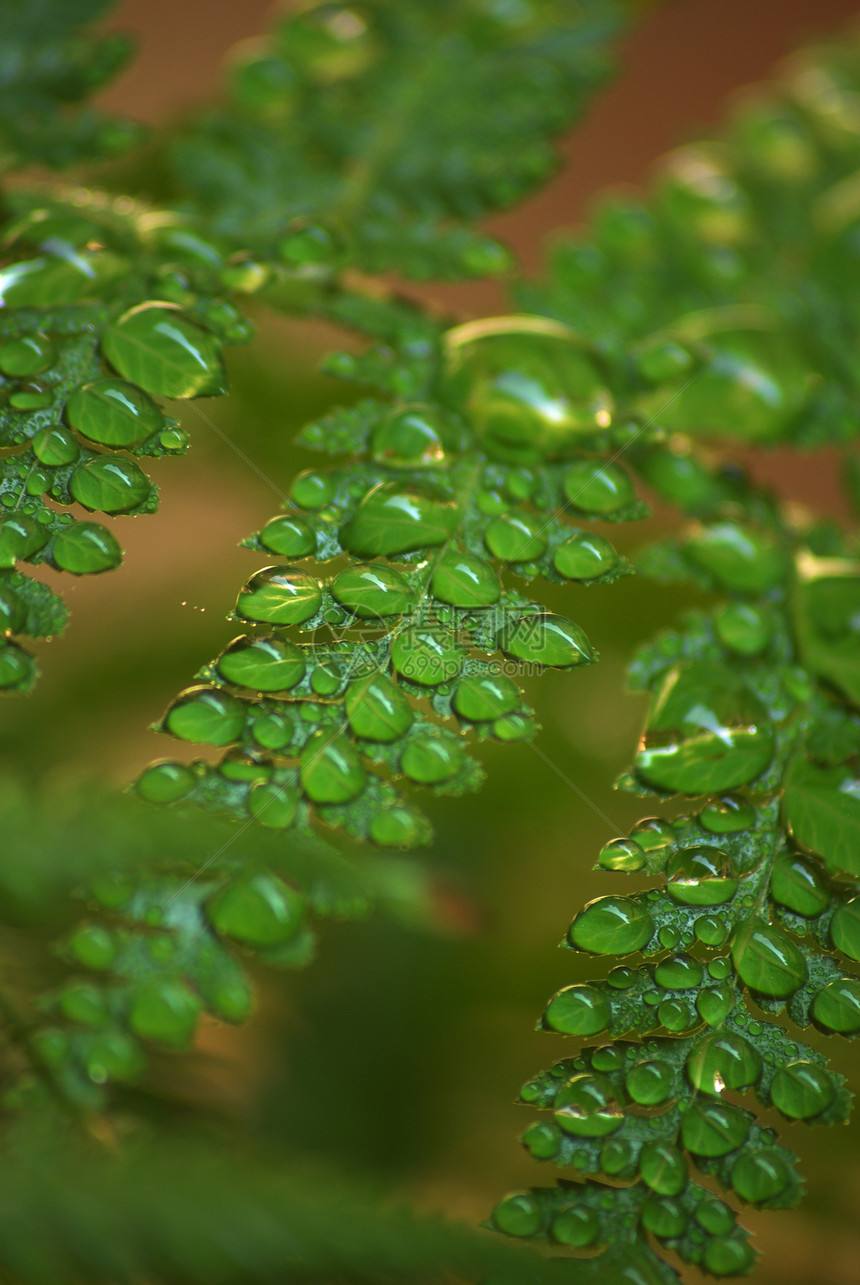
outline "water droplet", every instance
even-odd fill
[[[830,932],[833,944],[852,960],[860,961],[860,898],[856,897],[848,900],[838,907],[831,921]]]
[[[818,871],[812,863],[795,854],[784,852],[777,857],[772,869],[770,885],[770,893],[774,900],[801,915],[816,916],[828,906],[830,899],[829,892]]]
[[[694,795],[710,790],[730,789],[754,780],[768,765],[773,755],[774,731],[766,710],[757,697],[725,669],[701,661],[675,667],[667,674],[653,704],[645,732],[637,752],[636,770],[646,783],[659,788]]]
[[[85,923],[76,927],[71,934],[68,943],[69,950],[74,959],[84,967],[95,970],[109,969],[117,955],[117,945],[114,935],[101,924]]]
[[[860,982],[853,978],[843,977],[830,982],[816,995],[812,1008],[813,1018],[823,1026],[837,1032],[848,1035],[860,1031]]]
[[[832,1078],[825,1069],[806,1060],[798,1060],[778,1069],[771,1085],[771,1097],[773,1102],[783,1114],[793,1119],[807,1119],[826,1110],[836,1098],[836,1088]]]
[[[143,984],[135,995],[129,1013],[128,1019],[131,1030],[142,1038],[151,1040],[176,1048],[186,1048],[193,1038],[202,1001],[181,981],[166,981]]]
[[[784,1192],[791,1182],[790,1171],[785,1161],[778,1151],[770,1147],[747,1151],[735,1161],[731,1171],[731,1185],[742,1199],[751,1203],[759,1204],[771,1201]]]
[[[173,803],[186,796],[195,784],[195,776],[192,770],[180,762],[167,760],[151,764],[142,774],[136,784],[136,792],[143,798],[153,803],[166,804]]]
[[[37,672],[34,659],[27,651],[13,643],[7,643],[0,647],[0,689],[7,690],[15,689],[25,690],[33,683]]]
[[[611,1007],[608,997],[595,987],[583,984],[575,984],[562,989],[553,996],[544,1012],[544,1021],[551,1029],[563,1034],[586,1036],[592,1036],[607,1028],[611,1018]]]
[[[675,1146],[661,1141],[644,1144],[640,1153],[639,1168],[643,1180],[648,1187],[659,1194],[667,1196],[676,1196],[687,1187],[687,1172],[685,1159],[681,1151]]]
[[[443,602],[462,608],[489,606],[498,601],[501,595],[498,579],[492,566],[481,558],[465,552],[445,552],[437,563],[431,579],[431,586],[434,596]]]
[[[569,579],[583,581],[590,580],[606,574],[615,568],[618,563],[618,555],[610,542],[601,536],[578,532],[556,548],[554,555],[554,566],[559,573]]]
[[[241,636],[232,641],[219,658],[217,663],[218,671],[226,681],[241,687],[264,692],[274,692],[292,689],[301,679],[306,668],[302,652],[290,642],[276,638],[257,638]]]
[[[698,988],[702,981],[704,970],[700,962],[687,954],[681,953],[662,960],[655,969],[655,979],[658,985],[666,989],[683,989]]]
[[[278,243],[277,247],[280,257],[288,264],[296,267],[319,266],[337,266],[345,259],[346,249],[343,239],[340,234],[331,228],[317,223],[299,222]],[[288,64],[282,64],[285,73],[290,75],[294,74]],[[247,79],[248,64],[245,64],[244,72]]]
[[[720,946],[727,938],[729,934],[729,926],[713,916],[701,916],[694,922],[694,934],[697,940],[710,947]]]
[[[384,565],[347,568],[336,576],[330,587],[332,594],[337,601],[361,618],[380,618],[403,614],[409,611],[415,603],[415,595],[406,579],[396,571]]]
[[[690,1081],[694,1088],[705,1093],[719,1095],[724,1089],[741,1090],[756,1084],[761,1074],[762,1062],[758,1052],[744,1038],[729,1031],[714,1032],[700,1042],[688,1057],[686,1067]]]
[[[711,575],[721,587],[734,592],[747,593],[758,596],[783,583],[786,571],[786,557],[771,537],[735,523],[724,522],[707,526],[684,543],[684,552],[694,565]]]
[[[748,1135],[750,1122],[746,1114],[738,1108],[725,1103],[706,1102],[694,1100],[683,1116],[681,1134],[683,1145],[698,1156],[719,1157],[727,1154],[742,1145]]]
[[[317,543],[316,533],[310,523],[299,514],[287,514],[274,517],[266,524],[260,533],[260,541],[267,550],[282,557],[303,557],[311,555],[316,551]]]
[[[791,995],[807,980],[807,967],[803,954],[787,934],[780,929],[751,918],[740,926],[732,942],[732,957],[737,973],[748,987],[767,995],[782,999]]]
[[[444,442],[447,435],[446,426],[435,408],[423,406],[410,406],[396,409],[378,424],[372,434],[370,446],[373,459],[383,466],[398,468],[416,468],[437,467],[446,463]]]
[[[414,781],[426,784],[436,784],[450,779],[457,774],[463,764],[463,755],[459,748],[447,741],[428,736],[423,736],[410,742],[404,751],[400,763],[401,770]]]
[[[719,1236],[708,1240],[704,1249],[704,1265],[706,1270],[714,1275],[731,1277],[748,1275],[754,1266],[756,1259],[755,1253],[747,1241],[738,1236],[728,1237]]]
[[[614,896],[603,896],[588,902],[573,920],[568,931],[568,940],[573,947],[596,954],[621,955],[632,953],[645,947],[652,937],[654,930],[654,921],[644,908],[631,898]]]
[[[245,723],[246,706],[241,702],[228,694],[206,686],[191,687],[180,694],[168,711],[165,721],[166,730],[174,736],[195,743],[205,743],[217,746],[226,745],[239,739]]]
[[[499,492],[489,489],[481,489],[476,493],[475,502],[478,511],[486,516],[493,517],[508,511],[510,507],[509,502]]]
[[[272,782],[260,782],[251,787],[248,799],[249,812],[259,823],[268,828],[279,829],[289,827],[294,821],[298,811],[299,797],[296,791]]]
[[[652,1197],[642,1206],[641,1217],[642,1226],[661,1239],[680,1237],[687,1226],[687,1214],[678,1202],[668,1198],[656,1199]]]
[[[562,1133],[555,1124],[541,1121],[533,1124],[523,1133],[521,1140],[534,1159],[550,1159],[558,1154],[561,1143]]]
[[[321,605],[322,597],[320,586],[313,576],[298,567],[279,565],[265,568],[254,575],[240,592],[236,607],[236,614],[244,619],[280,625],[303,623],[315,615]]]
[[[134,445],[151,436],[162,428],[164,420],[161,410],[148,395],[131,383],[113,378],[103,378],[84,385],[73,392],[66,406],[66,417],[73,428],[91,441],[114,447],[126,447]]]
[[[563,1085],[556,1094],[554,1105],[555,1120],[565,1132],[584,1137],[601,1137],[615,1131],[624,1124],[624,1115],[616,1098],[615,1090],[610,1080],[599,1074],[583,1073],[574,1076]]]
[[[42,549],[48,540],[49,535],[40,524],[24,514],[14,514],[4,518],[0,524],[0,565],[11,568],[17,560],[27,560]]]
[[[70,479],[69,488],[73,497],[86,508],[111,513],[127,512],[143,504],[150,496],[151,487],[147,477],[134,462],[105,456],[97,456],[82,463],[75,469]]]
[[[713,833],[736,833],[749,828],[754,824],[756,815],[754,807],[743,798],[731,794],[709,800],[699,814],[699,822],[702,827]]]
[[[392,644],[391,653],[392,662],[396,670],[406,678],[423,686],[436,686],[455,678],[459,674],[466,653],[454,641],[452,635],[446,631],[429,628],[408,628],[398,635]]]
[[[408,848],[414,846],[422,836],[421,820],[416,814],[405,808],[394,807],[376,814],[371,822],[370,833],[372,840],[381,846],[387,847]]]
[[[350,521],[345,524],[340,533],[343,546],[358,557],[393,556],[442,544],[450,538],[456,521],[457,508],[447,497],[426,487],[404,486],[399,483],[381,483],[367,493]]]
[[[525,468],[513,468],[508,471],[505,477],[505,489],[512,499],[521,501],[528,500],[535,488],[537,478],[531,471]]]
[[[48,337],[40,333],[35,333],[4,341],[0,350],[0,372],[11,378],[27,378],[41,373],[50,367],[56,361],[56,350]]]
[[[100,987],[86,981],[69,981],[58,995],[58,1006],[61,1013],[70,1021],[89,1027],[103,1027],[109,1024],[111,1020],[105,994]]]
[[[337,733],[318,731],[310,738],[300,756],[302,786],[313,803],[340,804],[349,802],[364,791],[367,777],[359,755],[347,738]]]
[[[323,508],[332,502],[336,493],[336,486],[334,478],[330,475],[310,470],[300,474],[295,478],[290,493],[293,501],[302,508],[313,510]]]
[[[108,361],[121,376],[150,393],[174,398],[218,395],[226,391],[226,377],[222,366],[220,345],[216,339],[182,314],[178,308],[169,303],[149,302],[133,307],[105,329],[101,345]]]
[[[631,831],[631,836],[646,853],[660,851],[673,843],[676,837],[675,830],[671,823],[660,818],[653,817],[643,819],[634,826]]]
[[[562,616],[534,612],[502,627],[497,639],[499,647],[508,654],[527,663],[562,668],[566,668],[589,663],[594,659],[594,653],[584,631],[575,623]]]
[[[610,424],[612,401],[595,364],[573,335],[534,333],[534,319],[513,317],[468,324],[449,333],[447,370],[442,390],[444,397],[465,416],[491,456],[515,464],[530,464],[556,456]]]
[[[701,1201],[695,1212],[695,1220],[706,1231],[712,1235],[724,1235],[730,1232],[735,1226],[736,1221],[734,1213],[722,1200],[708,1198]]]
[[[269,749],[280,749],[287,745],[292,738],[293,728],[290,720],[277,713],[264,713],[253,721],[252,731],[254,738],[261,747]]]
[[[46,425],[35,434],[32,440],[33,451],[39,461],[49,467],[61,467],[73,462],[80,455],[80,448],[72,433],[61,425]]]
[[[345,704],[350,726],[355,735],[365,739],[387,743],[400,739],[413,723],[413,712],[407,699],[392,680],[380,674],[352,682],[346,692]]]
[[[654,1106],[662,1104],[672,1093],[674,1085],[674,1074],[671,1066],[664,1062],[647,1060],[635,1064],[626,1075],[625,1085],[630,1096],[635,1102],[645,1106]]]
[[[726,605],[717,612],[715,618],[715,627],[717,636],[721,643],[735,653],[747,657],[759,656],[770,643],[772,635],[772,626],[768,614],[761,609],[750,604],[739,602],[734,602]]]
[[[84,522],[75,522],[65,527],[54,535],[51,559],[59,569],[75,574],[97,574],[116,568],[122,562],[122,552],[114,536],[98,523]]]
[[[276,876],[266,872],[238,876],[217,892],[206,903],[207,914],[215,930],[220,934],[254,947],[269,947],[281,944],[294,936],[300,928],[304,914],[304,899],[298,892]]]
[[[479,722],[498,719],[518,708],[520,701],[520,691],[512,681],[502,674],[467,675],[459,683],[453,698],[453,706],[457,714],[470,721]]]
[[[100,293],[106,285],[123,275],[126,269],[125,262],[113,254],[103,251],[76,253],[73,248],[63,246],[62,252],[9,264],[0,271],[0,298],[4,307],[55,307],[89,297],[103,297]]]
[[[657,1008],[657,1019],[666,1029],[676,1033],[685,1031],[698,1022],[695,1009],[685,1001],[677,999],[665,999],[660,1002]]]
[[[632,1149],[629,1143],[623,1139],[612,1139],[603,1145],[600,1151],[599,1160],[601,1171],[611,1176],[617,1176],[630,1166],[632,1155]]]
[[[619,465],[599,460],[581,460],[571,464],[565,472],[563,482],[564,491],[569,503],[580,511],[605,516],[628,506],[636,499],[635,489],[629,475]]]
[[[498,1202],[493,1211],[492,1219],[498,1230],[508,1235],[519,1237],[529,1237],[535,1235],[543,1226],[543,1218],[538,1200],[528,1193],[511,1193]]]
[[[496,517],[489,523],[484,536],[487,547],[494,556],[509,562],[521,562],[539,559],[547,549],[547,539],[544,533],[545,519],[537,516],[518,512],[511,512]]]
[[[682,904],[698,906],[710,906],[723,904],[731,900],[737,891],[738,881],[729,855],[716,848],[699,845],[676,851],[667,862],[667,891],[673,900]]]
[[[0,588],[0,632],[7,633],[19,632],[25,623],[27,612],[26,606],[19,596],[8,588]]]
[[[616,838],[603,845],[598,857],[598,865],[605,870],[633,872],[644,868],[646,861],[644,852],[634,840],[626,838]]]

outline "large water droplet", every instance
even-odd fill
[[[699,814],[699,823],[705,829],[716,834],[740,832],[751,827],[755,822],[756,813],[754,807],[745,799],[731,794],[709,800]]]
[[[732,944],[732,957],[739,976],[751,989],[776,998],[784,998],[793,994],[807,980],[807,966],[802,952],[786,933],[777,927],[765,924],[751,917],[737,931]]]
[[[510,1193],[495,1206],[492,1216],[493,1221],[498,1230],[508,1235],[519,1237],[529,1237],[534,1235],[542,1228],[543,1218],[540,1205],[536,1197],[528,1193]]]
[[[582,512],[606,516],[630,505],[636,498],[634,486],[628,474],[617,464],[600,460],[580,460],[570,465],[565,471],[563,485],[568,502]]]
[[[860,897],[853,897],[838,907],[831,921],[830,931],[833,944],[852,960],[860,961]]]
[[[282,625],[302,623],[315,615],[321,605],[322,597],[320,586],[311,575],[299,568],[288,566],[272,566],[257,572],[240,592],[236,607],[236,614],[242,618],[259,622]]]
[[[24,514],[14,514],[4,517],[0,523],[0,566],[12,568],[17,560],[27,560],[44,547],[49,538],[49,534],[41,524]]]
[[[227,682],[246,688],[263,692],[274,692],[292,689],[301,679],[305,670],[305,662],[301,651],[288,641],[275,638],[252,638],[243,636],[233,640],[218,659],[217,665],[219,673]]]
[[[535,613],[505,625],[498,635],[498,645],[504,651],[519,660],[538,665],[565,668],[589,663],[595,658],[591,646],[583,630],[572,621],[560,616],[541,613]]]
[[[32,440],[33,451],[40,463],[50,467],[61,467],[73,462],[80,455],[80,448],[72,433],[62,425],[46,425],[35,434]]]
[[[631,898],[614,896],[603,896],[590,901],[574,918],[568,931],[568,940],[573,947],[597,954],[620,955],[632,953],[641,949],[650,941],[654,931],[654,921],[643,907]]]
[[[122,562],[122,552],[114,536],[98,523],[84,522],[74,522],[64,527],[54,535],[52,549],[52,560],[59,569],[76,574],[97,574],[116,568]]]
[[[441,601],[462,608],[490,606],[499,600],[501,592],[497,576],[491,565],[477,556],[463,552],[445,552],[437,563],[431,577],[431,588],[435,597]]]
[[[750,528],[736,523],[720,522],[705,527],[683,545],[688,558],[698,567],[712,575],[720,586],[731,591],[760,595],[783,582],[786,571],[786,557],[771,535],[757,532]]]
[[[694,1100],[683,1116],[681,1134],[683,1145],[695,1154],[708,1157],[720,1157],[734,1150],[744,1142],[749,1132],[750,1120],[743,1111],[728,1104]]]
[[[609,541],[600,536],[578,532],[556,548],[554,555],[554,565],[556,570],[568,579],[586,581],[607,574],[618,564],[618,555]]]
[[[577,1248],[582,1248],[592,1245],[596,1240],[600,1231],[599,1219],[593,1210],[581,1205],[561,1210],[553,1219],[551,1231],[554,1240],[561,1244]]]
[[[620,837],[611,840],[602,847],[598,857],[598,864],[603,869],[615,871],[633,872],[644,868],[646,860],[644,851],[634,840]]]
[[[339,602],[361,618],[380,618],[402,614],[409,611],[415,602],[415,595],[407,580],[395,570],[384,565],[347,568],[338,574],[330,586],[332,595]]]
[[[812,1008],[812,1012],[814,1019],[827,1029],[848,1035],[860,1031],[860,981],[846,976],[830,982],[816,995]]]
[[[773,1078],[770,1089],[772,1101],[783,1114],[793,1119],[807,1119],[820,1113],[829,1107],[836,1097],[836,1088],[832,1077],[824,1068],[806,1060],[799,1060],[780,1067]]]
[[[400,807],[395,807],[377,813],[371,822],[370,835],[374,842],[385,847],[408,848],[414,846],[422,837],[422,826],[420,818],[413,811]]]
[[[437,467],[446,463],[444,441],[446,434],[446,426],[438,412],[432,407],[418,405],[398,408],[381,421],[374,430],[371,439],[371,453],[376,462],[385,466],[397,468],[416,468]]]
[[[456,677],[459,673],[465,657],[463,649],[457,645],[452,635],[445,630],[416,627],[405,630],[396,637],[391,647],[391,657],[395,669],[407,679],[425,686],[437,686]]]
[[[747,1151],[734,1162],[731,1173],[731,1185],[743,1200],[756,1204],[772,1201],[787,1189],[791,1182],[790,1170],[783,1156],[773,1147]]]
[[[676,1146],[663,1142],[653,1142],[644,1144],[640,1153],[639,1164],[640,1173],[646,1185],[659,1194],[669,1196],[678,1195],[687,1185],[687,1170],[684,1155]]]
[[[744,657],[750,657],[760,655],[770,642],[772,635],[772,625],[768,613],[751,604],[740,602],[727,603],[715,615],[715,627],[717,636],[722,644],[730,650]]]
[[[196,779],[192,770],[182,763],[167,760],[151,764],[142,774],[136,784],[136,791],[140,796],[148,801],[161,804],[173,803],[186,796],[193,787]]]
[[[107,513],[123,513],[139,507],[150,497],[151,485],[139,466],[132,461],[100,454],[78,465],[72,474],[69,483],[69,488],[73,498],[86,508]]]
[[[646,783],[660,788],[693,795],[713,790],[730,789],[754,780],[768,765],[773,755],[774,732],[766,710],[758,698],[726,669],[704,662],[696,662],[675,667],[667,674],[653,704],[646,730],[637,752],[636,770]]]
[[[409,702],[393,681],[382,673],[354,681],[348,687],[345,698],[345,706],[351,729],[359,738],[388,743],[400,739],[413,723],[413,713]]]
[[[543,531],[548,522],[539,516],[518,512],[510,512],[496,517],[489,523],[484,536],[486,545],[493,555],[505,561],[520,562],[538,560],[547,549],[547,538]]]
[[[651,1197],[642,1207],[641,1218],[642,1225],[655,1236],[663,1239],[679,1237],[685,1230],[688,1220],[685,1210],[679,1203],[669,1198],[656,1199]]]
[[[297,791],[273,782],[258,782],[250,788],[248,799],[249,812],[259,824],[271,829],[284,829],[292,825],[298,813],[299,797]]]
[[[347,738],[337,733],[318,731],[310,738],[300,756],[302,786],[310,799],[315,803],[330,804],[342,804],[350,801],[363,792],[366,782],[366,774],[359,755]]]
[[[682,953],[663,959],[655,969],[655,980],[659,986],[668,989],[683,989],[698,988],[702,981],[704,971],[701,963],[689,955]]]
[[[66,419],[86,439],[108,446],[123,447],[134,445],[151,436],[162,428],[164,419],[159,407],[145,392],[126,381],[112,378],[103,378],[84,385],[74,391],[66,405]]]
[[[731,859],[722,851],[713,847],[699,845],[677,851],[668,861],[666,871],[668,881],[667,890],[672,899],[682,904],[698,906],[709,906],[723,904],[731,900],[737,891],[738,881]]]
[[[463,763],[462,751],[451,742],[426,735],[409,742],[403,753],[400,763],[401,770],[414,781],[424,784],[439,784],[456,776]]]
[[[239,739],[245,722],[246,708],[242,702],[227,693],[205,686],[191,687],[180,694],[166,715],[165,724],[166,730],[173,735],[190,742],[220,746],[229,744]]]
[[[405,487],[397,483],[385,483],[373,488],[364,498],[350,521],[345,524],[340,533],[343,546],[358,557],[392,556],[442,544],[449,539],[456,521],[456,507],[446,496],[425,488]]]
[[[202,1005],[201,1001],[182,981],[146,982],[137,991],[132,1002],[128,1018],[130,1029],[142,1038],[152,1040],[174,1048],[186,1048],[192,1040]]]
[[[464,718],[475,722],[490,721],[502,717],[518,708],[520,703],[520,692],[514,683],[504,675],[484,674],[482,675],[468,675],[461,680],[454,695],[453,704],[456,713]]]
[[[623,1125],[624,1117],[611,1081],[600,1074],[583,1073],[572,1077],[557,1092],[554,1103],[554,1113],[556,1121],[565,1132],[584,1137],[601,1137],[615,1131]]]
[[[70,247],[57,244],[57,253],[10,264],[0,270],[0,301],[4,307],[53,307],[87,298],[102,297],[101,292],[108,284],[125,274],[127,266],[125,261],[108,251],[76,252]]]
[[[316,533],[310,523],[299,514],[287,514],[272,518],[260,532],[260,540],[264,547],[271,552],[283,557],[303,557],[311,555],[316,551],[317,543]]]
[[[793,853],[786,852],[779,855],[774,863],[771,875],[770,892],[775,901],[800,915],[815,916],[821,913],[830,903],[829,889],[812,863]]]
[[[674,1073],[670,1064],[659,1061],[645,1060],[634,1065],[627,1074],[625,1084],[630,1097],[636,1102],[645,1106],[654,1106],[662,1104],[672,1093],[674,1085]]]
[[[44,334],[34,333],[5,341],[0,348],[0,372],[11,378],[27,378],[41,373],[52,365],[56,359],[56,350],[50,339]]]
[[[448,333],[447,367],[441,395],[464,415],[491,455],[512,463],[529,464],[560,455],[582,440],[610,425],[612,401],[595,363],[574,336],[541,319],[511,317],[468,324]]]
[[[102,339],[103,350],[109,362],[120,375],[149,392],[174,398],[218,395],[226,391],[226,377],[222,366],[220,345],[214,337],[184,316],[178,308],[166,303],[150,302],[133,307],[106,329]]]
[[[586,1036],[592,1036],[607,1028],[611,1018],[611,1007],[608,997],[595,987],[583,984],[575,984],[562,989],[553,996],[544,1012],[544,1023],[553,1030],[563,1034]]]
[[[719,1031],[710,1035],[699,1043],[687,1059],[686,1070],[694,1089],[717,1096],[726,1089],[735,1090],[745,1089],[757,1083],[761,1073],[762,1065],[761,1057],[753,1046],[740,1036],[730,1031]]]
[[[210,898],[206,905],[207,914],[217,932],[248,945],[259,947],[269,947],[281,944],[293,937],[300,927],[304,912],[304,900],[298,892],[272,874],[261,872],[234,879]]]

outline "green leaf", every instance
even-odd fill
[[[855,706],[860,706],[860,577],[849,575],[824,576],[803,582],[797,588],[795,617],[800,652],[803,662],[810,671],[832,683]]]

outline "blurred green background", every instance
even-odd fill
[[[437,842],[424,859],[433,868],[439,923],[435,932],[377,915],[358,923],[323,925],[318,959],[305,973],[258,975],[262,1005],[249,1030],[208,1029],[199,1066],[177,1070],[170,1090],[176,1097],[198,1097],[281,1153],[316,1158],[372,1177],[384,1191],[475,1222],[508,1187],[552,1180],[515,1143],[532,1114],[510,1104],[524,1078],[568,1051],[562,1039],[533,1032],[536,1016],[555,987],[594,974],[596,966],[554,946],[584,899],[617,888],[625,878],[591,871],[598,847],[651,809],[610,789],[613,778],[628,763],[643,715],[642,699],[624,694],[624,664],[637,643],[673,621],[682,606],[676,593],[632,578],[610,587],[548,587],[545,599],[580,622],[601,652],[601,664],[583,673],[547,673],[527,689],[545,728],[537,743],[483,748],[489,778],[482,793],[432,807]],[[312,461],[291,442],[300,425],[343,396],[339,384],[313,372],[322,353],[352,341],[321,326],[300,326],[260,314],[258,342],[229,356],[233,396],[181,408],[194,445],[188,460],[156,463],[163,504],[159,516],[116,521],[127,559],[120,573],[62,585],[74,615],[65,639],[43,648],[44,675],[33,697],[3,702],[9,761],[20,779],[43,790],[40,805],[94,780],[120,788],[151,758],[174,750],[146,727],[234,631],[225,619],[239,587],[261,560],[236,544],[274,512],[292,474]],[[494,230],[515,244],[533,270],[543,237],[580,216],[589,195],[609,181],[636,180],[665,146],[718,119],[717,104],[813,30],[821,31],[854,12],[854,3],[679,0],[650,11],[625,50],[622,75],[566,150],[564,175],[521,211],[494,220]],[[783,1134],[803,1155],[810,1193],[800,1211],[745,1215],[765,1256],[757,1280],[775,1285],[849,1285],[860,1278],[860,1165],[857,1148],[860,1125],[827,1132],[794,1125]],[[232,40],[260,29],[268,5],[230,0],[176,6],[163,0],[127,0],[113,24],[139,32],[143,58],[104,98],[107,105],[155,122],[211,91],[220,59]],[[784,494],[835,511],[834,462],[823,454],[812,463],[777,454],[749,461]],[[501,306],[497,286],[421,291],[460,317]],[[662,518],[612,532],[623,551],[632,551],[662,528]],[[38,928],[23,926],[11,945],[18,961],[37,959],[45,941]],[[838,1068],[848,1072],[851,1053],[843,1041],[833,1052]],[[70,840],[70,866],[87,832],[79,826]],[[164,843],[165,827],[153,822],[153,843]]]

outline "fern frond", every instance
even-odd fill
[[[563,1060],[525,1086],[521,1100],[552,1112],[552,1121],[531,1126],[522,1138],[535,1157],[573,1168],[588,1181],[509,1195],[494,1210],[494,1225],[514,1236],[545,1238],[576,1248],[607,1246],[585,1269],[606,1280],[621,1246],[635,1257],[642,1281],[676,1279],[661,1256],[669,1251],[719,1277],[747,1274],[756,1259],[733,1209],[695,1179],[696,1169],[736,1199],[761,1208],[789,1208],[803,1193],[794,1158],[759,1115],[775,1107],[788,1121],[828,1124],[846,1120],[852,1098],[824,1054],[776,1019],[783,1014],[797,1028],[850,1037],[860,1031],[860,946],[857,849],[860,806],[854,791],[860,727],[855,712],[856,635],[851,624],[860,591],[855,542],[828,532],[829,558],[815,556],[821,529],[796,529],[774,505],[749,490],[742,523],[736,498],[656,559],[664,572],[671,552],[676,572],[731,596],[713,611],[692,613],[679,630],[642,649],[631,667],[633,686],[652,694],[651,709],[631,772],[620,784],[638,793],[689,799],[692,811],[666,819],[649,817],[601,850],[599,867],[649,876],[647,891],[598,897],[573,917],[565,945],[601,957],[643,954],[655,962],[617,966],[602,980],[565,987],[550,1000],[541,1025],[567,1035],[609,1034],[613,1040]]]
[[[860,416],[860,388],[854,356],[860,336],[857,299],[860,136],[856,124],[856,97],[860,83],[860,46],[855,33],[840,44],[798,57],[783,82],[747,99],[722,137],[683,147],[667,158],[647,199],[607,199],[597,209],[583,237],[559,241],[551,256],[548,281],[514,286],[520,307],[554,318],[591,338],[627,383],[633,408],[646,420],[655,415],[666,431],[727,436],[765,446],[788,441],[804,447],[852,439]],[[663,493],[673,502],[684,493],[684,485],[666,478]]]
[[[580,112],[589,93],[607,74],[607,45],[619,29],[623,8],[612,0],[537,1],[506,8],[479,0],[373,0],[359,8],[322,3],[283,19],[271,36],[240,47],[232,73],[231,97],[224,109],[211,111],[173,144],[175,184],[183,202],[241,248],[313,272],[350,262],[370,273],[394,270],[409,277],[444,279],[504,272],[512,266],[508,251],[472,226],[475,219],[524,197],[556,167],[552,138]]]
[[[102,523],[74,518],[65,508],[76,503],[94,514],[140,514],[154,511],[158,494],[138,461],[186,451],[188,436],[156,400],[218,395],[227,389],[221,355],[222,345],[247,340],[251,329],[227,297],[221,280],[227,264],[219,248],[186,221],[135,206],[125,198],[112,201],[85,192],[10,195],[0,279],[0,581],[0,628],[7,637],[0,650],[0,690],[21,692],[32,684],[37,670],[32,656],[8,635],[38,637],[62,632],[67,611],[57,594],[22,571],[20,564],[44,565],[76,575],[97,574],[118,567],[123,554],[114,535]]]
[[[25,5],[5,5],[0,16],[0,47],[3,51],[3,67],[0,79],[0,171],[36,164],[59,167],[105,155],[114,155],[136,141],[140,132],[131,122],[107,119],[87,104],[86,99],[112,78],[126,62],[134,47],[127,37],[117,34],[96,38],[86,29],[103,15],[111,0],[33,0]]]
[[[250,628],[200,672],[164,715],[160,728],[183,741],[229,748],[218,763],[168,761],[149,768],[138,784],[139,793],[156,801],[190,800],[268,825],[306,830],[316,820],[385,846],[411,846],[428,838],[427,823],[402,792],[401,779],[446,795],[474,789],[482,777],[478,763],[464,749],[462,732],[509,741],[532,735],[535,723],[515,679],[543,667],[575,668],[594,660],[591,644],[575,621],[553,614],[515,587],[511,577],[590,584],[609,582],[631,569],[606,538],[573,521],[637,519],[647,513],[626,471],[610,457],[628,428],[617,420],[598,356],[563,328],[532,318],[514,316],[434,332],[432,342],[388,344],[336,366],[381,393],[304,430],[303,443],[362,453],[346,464],[307,471],[294,480],[290,504],[252,539],[252,546],[280,560],[254,575],[239,594],[233,617]],[[312,556],[318,564],[339,559],[328,577],[298,564]]]

